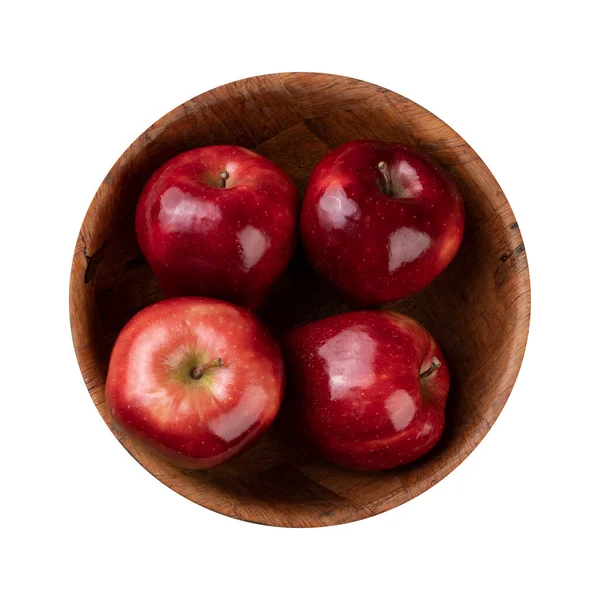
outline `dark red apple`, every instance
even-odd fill
[[[312,266],[320,276],[331,283],[355,307],[375,306],[398,300],[421,289],[434,279],[453,259],[461,243],[464,227],[464,209],[461,197],[454,182],[446,172],[417,149],[399,144],[373,141],[352,141],[332,150],[317,164],[310,177],[302,209],[301,224],[302,241]]]
[[[127,433],[167,460],[181,467],[199,469],[217,465],[238,454],[256,440],[272,422],[279,410],[284,384],[284,369],[279,347],[255,317],[247,310],[218,300],[202,298],[177,298],[162,301],[144,309],[129,321],[118,337],[111,354],[105,392],[107,406],[116,424]]]
[[[156,275],[166,297],[181,296],[211,296],[252,308],[256,308],[289,262],[295,243],[295,226],[297,215],[297,193],[291,178],[271,161],[247,149],[230,145],[221,145],[194,149],[174,157],[155,172],[144,187],[137,206],[136,233],[142,251]]]
[[[284,401],[284,420],[301,439],[331,462],[351,469],[372,470],[386,469],[409,463],[424,455],[437,443],[444,429],[446,400],[449,388],[449,371],[439,347],[430,334],[412,318],[390,311],[357,311],[327,318],[295,329],[286,336],[283,346],[289,384]]]

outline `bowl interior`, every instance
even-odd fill
[[[518,373],[527,340],[530,300],[528,267],[520,231],[505,196],[487,167],[464,140],[438,118],[410,100],[373,84],[334,75],[307,73],[284,73],[251,78],[216,88],[177,107],[143,133],[119,159],[101,184],[85,218],[74,252],[70,291],[71,328],[78,361],[89,392],[106,423],[113,428],[104,401],[104,385],[111,348],[121,328],[140,309],[162,298],[159,286],[136,243],[134,227],[135,207],[140,191],[154,170],[177,153],[199,146],[226,143],[252,148],[284,168],[295,181],[302,197],[311,169],[329,149],[352,139],[376,139],[417,145],[437,159],[456,180],[466,205],[466,228],[463,244],[453,263],[426,289],[393,307],[419,320],[437,339],[450,365],[452,377],[445,434],[436,448],[422,459],[406,467],[375,473],[354,472],[331,466],[282,441],[276,426],[245,454],[215,469],[195,472],[176,468],[142,449],[134,440],[115,432],[120,442],[143,466],[165,484],[196,503],[231,517],[271,525],[304,527],[337,524],[364,518],[400,505],[429,488],[455,468],[480,442],[504,406]],[[308,267],[299,248],[287,272],[275,286],[259,313],[276,335],[299,324],[349,309],[319,282]]]

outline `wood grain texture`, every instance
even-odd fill
[[[500,187],[481,159],[451,128],[423,108],[398,94],[368,83],[339,76],[309,73],[287,73],[256,77],[225,85],[185,102],[150,127],[123,154],[103,181],[86,215],[75,249],[70,284],[70,317],[75,350],[86,385],[102,418],[113,428],[104,401],[104,385],[112,345],[122,327],[137,311],[161,298],[159,286],[136,243],[134,227],[135,204],[144,184],[156,168],[178,153],[197,146],[225,143],[253,148],[287,170],[303,195],[311,169],[329,149],[352,139],[375,139],[415,144],[433,155],[455,178],[466,204],[466,227],[463,245],[451,266],[426,289],[394,306],[419,320],[439,341],[453,373],[446,430],[440,444],[424,458],[406,467],[375,473],[352,472],[328,465],[287,444],[279,435],[277,425],[245,454],[218,468],[195,472],[176,468],[142,449],[137,443],[115,431],[116,437],[139,463],[170,488],[204,507],[232,517],[263,524],[296,527],[322,526],[354,521],[394,508],[422,493],[455,469],[483,438],[500,413],[515,382],[526,345],[530,311],[530,284],[525,250],[516,220]],[[349,309],[318,283],[299,250],[259,313],[276,335],[293,326]]]

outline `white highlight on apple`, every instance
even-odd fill
[[[404,390],[396,390],[386,399],[385,404],[389,416],[396,431],[400,431],[409,425],[413,418],[416,411],[414,400],[410,394]]]
[[[171,232],[186,231],[200,227],[208,228],[219,222],[223,216],[220,207],[214,203],[205,201],[199,203],[198,199],[176,187],[171,187],[162,195],[161,200],[162,209],[160,213],[160,223],[165,232]]]
[[[388,247],[389,251],[388,269],[391,274],[401,266],[416,259],[429,248],[431,241],[430,236],[425,233],[409,227],[401,227],[390,234]]]
[[[370,385],[374,377],[375,344],[368,333],[358,327],[354,327],[340,333],[321,346],[318,353],[326,361],[326,367],[330,380],[330,392],[333,400],[342,396],[354,387],[361,387]],[[348,373],[353,374],[348,378]]]
[[[242,249],[242,255],[245,271],[249,271],[253,266],[257,264],[264,254],[269,246],[269,241],[266,235],[256,228],[249,225],[239,232],[237,237]]]
[[[399,198],[413,198],[419,194],[423,189],[421,181],[415,169],[407,161],[400,161],[399,163],[393,164],[390,170],[390,174],[392,181],[392,185],[394,192],[394,197]]]
[[[347,220],[358,218],[360,211],[359,207],[352,199],[348,198],[344,190],[340,184],[336,182],[330,185],[325,191],[318,204],[318,215],[319,221],[324,228],[331,229],[336,229],[341,228],[345,225]]]
[[[170,335],[168,328],[163,325],[154,325],[142,331],[132,347],[125,366],[124,365],[123,370],[127,375],[126,387],[129,389],[134,389],[138,386],[140,381],[152,381],[158,389],[160,386],[154,374],[153,368],[153,356],[156,348],[167,343]]]
[[[432,431],[433,427],[432,423],[430,422],[426,422],[423,426],[423,427],[420,433],[419,433],[417,437],[421,437],[427,435]]]
[[[247,431],[256,420],[256,415],[267,400],[267,395],[263,388],[259,386],[251,386],[246,389],[239,402],[235,405],[231,411],[220,415],[211,421],[208,425],[211,432],[226,442],[230,442]]]

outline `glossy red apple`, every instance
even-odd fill
[[[194,149],[174,157],[155,172],[145,186],[138,202],[136,216],[136,233],[142,251],[156,275],[166,297],[181,296],[211,296],[252,308],[256,308],[288,263],[295,244],[295,226],[297,215],[297,192],[290,177],[271,161],[247,149],[228,144]]]
[[[106,403],[116,424],[127,433],[167,460],[181,467],[198,469],[214,466],[238,454],[258,438],[272,422],[279,409],[284,385],[284,371],[280,350],[270,335],[248,310],[221,301],[204,298],[175,298],[161,301],[142,310],[131,319],[119,335],[111,354],[105,392]]]
[[[301,215],[302,241],[312,266],[321,277],[328,281],[355,307],[375,306],[395,301],[421,289],[434,279],[453,259],[461,243],[464,227],[464,209],[462,200],[455,184],[448,174],[416,148],[390,143],[371,141],[351,141],[329,152],[315,167],[309,181]]]
[[[446,400],[449,388],[449,371],[440,349],[430,334],[420,325],[409,317],[390,311],[357,311],[326,318],[294,330],[287,335],[283,346],[288,382],[284,406],[285,419],[302,440],[332,462],[347,468],[362,470],[386,469],[409,463],[424,455],[437,443],[444,429]]]

